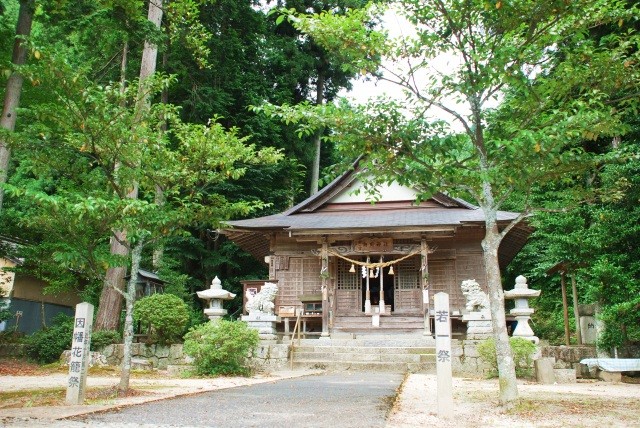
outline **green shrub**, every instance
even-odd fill
[[[5,299],[5,294],[6,294],[5,290],[1,287],[0,288],[0,322],[6,321],[12,318],[13,318],[13,313],[9,310],[10,306],[9,302]]]
[[[209,322],[193,328],[185,335],[184,352],[193,358],[197,373],[203,375],[246,375],[250,374],[250,369],[247,365],[247,359],[259,343],[259,339],[257,331],[247,327],[246,323],[239,321],[231,321],[221,320],[214,323]]]
[[[136,320],[141,322],[143,325],[151,327],[151,341],[163,344],[178,343],[185,330],[190,317],[188,306],[178,296],[167,294],[155,294],[141,299],[135,303],[133,315]]]
[[[41,364],[47,364],[58,360],[63,351],[70,349],[73,331],[73,326],[74,318],[63,314],[58,314],[53,320],[53,324],[48,328],[39,331],[26,338],[26,353],[29,358]]]
[[[101,349],[109,345],[116,343],[120,343],[121,339],[120,334],[116,331],[112,330],[100,330],[92,333],[91,338],[91,351],[96,351]]]
[[[187,330],[189,330],[202,324],[206,323],[210,321],[208,317],[204,313],[202,309],[198,307],[199,308],[191,308],[190,313],[190,317]]]
[[[0,345],[5,344],[19,344],[24,343],[24,339],[25,337],[24,333],[15,331],[15,328],[11,328],[11,329],[0,332]]]
[[[511,337],[509,341],[515,364],[516,377],[529,377],[532,375],[533,355],[536,351],[536,345],[530,341],[519,337]],[[498,367],[496,353],[495,341],[492,337],[478,344],[477,350],[481,359],[491,367],[493,377],[498,375]]]

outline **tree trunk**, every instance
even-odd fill
[[[316,132],[314,136],[314,156],[311,174],[310,195],[317,193],[319,189],[319,176],[321,153],[321,146],[322,136],[324,132],[323,127]],[[317,84],[316,105],[321,105],[324,103],[325,77],[323,68],[319,66]]]
[[[126,270],[126,266],[117,266],[108,268],[101,293],[94,328],[95,331],[111,330],[118,330],[120,323],[120,315],[122,308],[122,291],[125,285]],[[127,257],[128,253],[128,248],[123,244],[126,240],[126,235],[124,231],[114,231],[115,236],[111,237],[110,244],[110,254]],[[129,49],[128,42],[125,41],[122,52],[120,84],[121,93],[124,93],[126,86],[126,76],[128,52]],[[115,171],[121,166],[118,162],[114,167]]]
[[[124,279],[127,270],[123,267],[114,267],[107,271],[99,305],[95,330],[118,329],[122,300],[120,290],[124,289]],[[157,45],[145,41],[139,77],[140,83],[139,95],[136,104],[137,118],[141,117],[144,111],[149,108],[150,100],[144,88],[143,81],[155,72],[157,56]],[[151,0],[149,4],[148,19],[159,29],[162,19],[163,12],[162,5],[162,0]],[[120,255],[127,255],[126,246],[120,244],[112,239],[111,244],[111,254]],[[121,242],[125,242],[127,232],[122,230],[113,232],[116,236],[121,237]],[[138,195],[137,184],[127,197],[135,200]],[[123,55],[123,65],[126,60],[126,48]],[[122,71],[127,68],[123,66]]]
[[[122,291],[124,288],[126,273],[126,266],[117,266],[108,268],[106,273],[103,287],[101,292],[94,331],[111,330],[118,330],[120,323],[120,315],[122,308]],[[117,231],[113,233],[118,237],[112,237],[110,241],[110,248],[111,254],[126,257],[129,253],[128,248],[121,243],[126,241],[126,235],[124,231]]]
[[[16,36],[12,56],[12,63],[17,66],[25,64],[28,47],[23,38],[28,37],[31,32],[35,2],[34,0],[21,0],[16,28]],[[13,70],[7,82],[4,100],[2,115],[0,118],[0,126],[9,131],[14,131],[17,117],[16,111],[19,105],[23,81],[23,77],[17,70]],[[0,211],[2,210],[4,191],[1,185],[7,182],[10,157],[11,153],[6,140],[0,137]]]
[[[118,392],[118,396],[125,396],[129,388],[131,368],[133,336],[133,309],[135,301],[136,287],[137,279],[141,258],[142,251],[145,240],[141,239],[134,247],[131,254],[132,260],[131,274],[125,295],[125,304],[126,308],[125,315],[125,321],[123,335],[123,358],[121,368],[121,378],[119,383]]]
[[[162,242],[159,242],[158,246],[154,250],[152,260],[153,269],[157,272],[160,267],[164,253],[164,247]],[[160,206],[164,205],[165,201],[164,193],[162,188],[156,185],[155,190],[155,203]],[[169,101],[169,97],[168,88],[163,88],[160,103],[167,105]],[[166,72],[168,60],[168,43],[162,57],[162,69]],[[162,131],[167,131],[168,125],[166,120],[162,125]]]
[[[493,334],[495,339],[500,391],[500,404],[506,408],[511,408],[518,398],[515,366],[510,346],[506,323],[504,296],[499,265],[498,253],[501,237],[495,220],[496,216],[495,210],[483,209],[486,219],[486,230],[485,237],[482,242],[483,255],[487,278]]]
[[[139,94],[136,107],[139,114],[149,108],[150,100],[148,95],[145,90],[144,81],[156,72],[158,47],[154,44],[145,39],[144,48],[142,55],[140,72],[139,76],[140,84]],[[148,19],[155,27],[160,28],[163,15],[163,10],[162,8],[163,0],[149,0]]]

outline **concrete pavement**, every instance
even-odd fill
[[[190,379],[168,378],[163,379],[149,378],[132,378],[129,386],[133,389],[147,391],[147,395],[109,399],[99,404],[60,406],[30,407],[0,409],[0,426],[5,426],[11,423],[12,419],[19,420],[33,420],[52,421],[106,411],[134,405],[205,392],[269,382],[321,373],[319,370],[298,370],[294,371],[282,371],[250,377],[224,377],[204,379],[194,378]],[[0,376],[0,390],[5,392],[65,387],[67,380],[67,375],[58,373],[42,376]],[[87,379],[87,388],[116,386],[119,379],[114,377],[102,377],[89,375]]]
[[[430,426],[437,426],[441,428],[458,428],[484,426],[501,427],[546,427],[589,426],[640,427],[640,384],[588,381],[569,384],[543,385],[520,380],[518,387],[520,395],[525,402],[542,404],[533,411],[525,411],[518,414],[502,412],[497,404],[498,388],[497,379],[453,378],[455,419],[451,420],[440,420],[437,416],[437,393],[436,376],[432,374],[409,374],[400,387],[396,401],[386,421],[386,428],[404,428]],[[107,400],[101,403],[81,406],[30,407],[11,409],[0,409],[0,426],[33,428],[54,426],[67,428],[86,427],[87,423],[77,420],[65,419],[169,398],[243,386],[317,374],[323,371],[303,371],[279,372],[248,378],[180,379],[145,379],[133,378],[131,384],[132,388],[146,391],[148,395]],[[66,381],[66,375],[55,374],[47,376],[0,377],[0,391],[31,390],[41,388],[62,387]],[[118,378],[90,377],[88,381],[88,386],[113,386],[117,384]],[[120,422],[88,425],[121,428],[155,426]],[[557,411],[563,406],[569,406],[570,411]],[[344,372],[344,376],[349,376],[351,372]]]

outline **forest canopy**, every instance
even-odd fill
[[[202,307],[194,296],[218,274],[230,291],[241,294],[240,280],[266,278],[266,269],[216,231],[223,221],[280,212],[303,200],[361,155],[374,174],[371,185],[396,180],[419,189],[424,199],[437,190],[472,201],[489,216],[500,208],[520,212],[535,230],[529,242],[507,272],[496,272],[496,289],[511,288],[515,275],[525,275],[533,288],[542,289],[533,326],[550,343],[564,343],[560,276],[548,273],[559,264],[578,289],[579,304],[596,304],[606,326],[600,345],[628,356],[640,341],[640,162],[638,11],[634,2],[614,1],[355,1],[166,0],[157,25],[152,22],[149,3],[141,0],[91,1],[4,0],[0,4],[0,56],[5,104],[0,141],[3,197],[0,201],[0,235],[23,245],[2,247],[5,253],[25,260],[18,270],[48,282],[48,292],[72,290],[99,307],[105,286],[124,288],[105,281],[111,268],[131,269],[131,251],[140,244],[140,267],[157,272],[169,283],[167,290],[189,303],[195,324]],[[354,104],[342,98],[356,80],[390,81],[401,95]],[[382,27],[390,4],[412,29],[398,38]],[[441,53],[459,56],[447,72],[432,66]],[[488,254],[501,243],[497,225],[495,235],[486,237]],[[236,317],[242,300],[235,300],[228,311]],[[157,51],[151,61],[147,55],[151,46]],[[142,72],[152,62],[153,72]]]

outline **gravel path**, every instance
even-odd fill
[[[109,412],[67,422],[67,426],[138,426],[143,425],[160,426],[259,427],[384,427],[387,413],[402,379],[402,374],[378,373],[333,373],[217,391],[130,407],[117,412]],[[348,409],[345,413],[345,405],[348,401]]]

